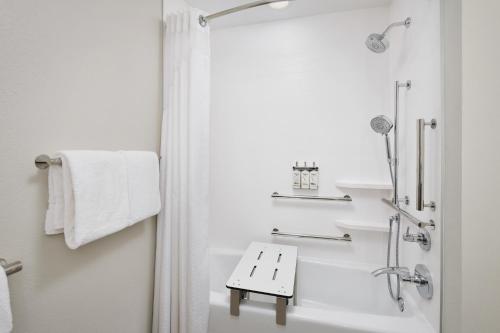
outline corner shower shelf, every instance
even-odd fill
[[[336,186],[340,188],[360,189],[371,190],[392,190],[392,185],[389,183],[366,183],[347,181],[336,181]]]
[[[226,287],[230,289],[230,314],[234,316],[239,316],[239,305],[245,294],[249,292],[267,295],[276,297],[276,324],[281,325],[286,325],[286,309],[289,299],[294,296],[297,255],[297,247],[277,244],[252,242],[248,248],[227,282]]]
[[[366,221],[344,220],[336,220],[336,225],[341,228],[352,230],[370,231],[377,232],[386,232],[390,231],[388,226],[381,223],[375,222]]]

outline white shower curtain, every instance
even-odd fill
[[[167,16],[164,28],[164,106],[162,128],[161,155],[161,173],[162,209],[158,218],[153,327],[153,333],[207,333],[209,301],[208,242],[209,130],[209,113],[210,55],[209,28],[200,26],[198,19],[201,13],[195,9]]]

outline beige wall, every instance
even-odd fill
[[[500,106],[499,102],[500,90],[500,47],[499,41],[500,21],[497,16],[500,11],[500,2],[496,0],[463,0],[463,43],[463,146],[462,203],[463,225],[462,229],[463,309],[463,332],[474,332],[489,333],[500,332],[499,316],[500,312],[500,219],[498,211],[500,204]]]
[[[441,220],[442,240],[442,279],[441,296],[442,306],[441,310],[442,328],[441,333],[461,333],[461,323],[460,319],[461,307],[462,270],[461,265],[461,196],[462,186],[461,179],[462,175],[461,160],[462,149],[461,140],[461,111],[462,106],[461,93],[462,78],[461,73],[461,0],[441,0],[441,16],[442,64],[441,71],[444,82],[442,93],[443,118],[442,153],[442,216]]]
[[[37,154],[54,152],[61,149],[134,149],[157,150],[159,145],[161,101],[161,0],[70,0],[22,1],[0,0],[0,257],[23,260],[24,270],[9,279],[14,317],[15,333],[121,332],[142,333],[151,331],[155,233],[155,221],[150,220],[74,251],[67,249],[62,236],[45,236],[42,230],[47,199],[47,172],[34,169],[33,160]]]

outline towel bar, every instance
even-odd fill
[[[42,155],[37,156],[35,160],[35,166],[39,169],[46,169],[51,165],[62,165],[62,161],[61,158],[51,158],[47,155],[46,154],[42,154]]]
[[[8,263],[5,259],[1,258],[0,259],[0,265],[5,271],[7,276],[11,275],[18,272],[22,270],[23,267],[21,262],[20,261],[16,261],[11,263]]]
[[[37,156],[35,159],[35,166],[39,169],[47,169],[49,166],[54,165],[62,165],[62,159],[60,158],[52,158],[45,154],[44,154]],[[161,156],[160,159],[161,161]]]

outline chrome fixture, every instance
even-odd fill
[[[400,203],[402,203],[408,206],[410,204],[410,200],[408,195],[406,195],[403,197],[398,199]]]
[[[426,299],[431,299],[433,295],[433,283],[432,278],[430,272],[427,267],[421,264],[417,264],[415,268],[414,275],[411,275],[409,269],[406,267],[386,267],[373,271],[372,274],[376,277],[383,274],[392,275],[397,275],[399,280],[415,284],[420,295],[422,297]]]
[[[343,234],[345,235],[339,237],[333,236],[314,235],[312,234],[302,234],[292,233],[280,232],[278,228],[274,228],[271,233],[271,235],[275,236],[292,237],[299,238],[303,238],[318,239],[327,240],[342,241],[351,242],[352,240],[351,236],[348,234]]]
[[[349,202],[353,200],[352,199],[349,195],[346,195],[342,197],[336,197],[318,196],[298,195],[282,195],[277,192],[273,192],[271,196],[272,198],[293,199],[317,200],[332,201],[345,201]]]
[[[388,134],[394,126],[391,120],[387,117],[383,115],[379,115],[372,119],[370,123],[371,126],[374,131],[384,136],[385,138],[386,150],[387,160],[389,167],[390,175],[393,188],[394,190],[395,181],[393,171],[393,167],[392,163],[393,163],[390,143]]]
[[[18,272],[22,270],[23,267],[21,262],[19,261],[15,261],[11,263],[8,263],[5,259],[1,258],[0,259],[0,266],[4,269],[7,276],[11,275]]]
[[[395,81],[394,88],[395,99],[394,102],[394,157],[393,161],[394,169],[394,194],[393,202],[399,207],[399,188],[398,184],[399,162],[399,93],[399,89],[402,88],[411,89],[411,81],[409,80],[405,82]]]
[[[36,157],[35,162],[35,166],[39,169],[46,169],[51,165],[62,165],[62,161],[61,158],[51,158],[47,155],[43,154]]]
[[[201,15],[199,17],[199,24],[203,27],[207,26],[207,24],[212,20],[224,16],[245,10],[266,5],[276,3],[294,1],[292,0],[287,1],[283,0],[264,0],[262,1],[256,1],[235,7],[205,16]]]
[[[386,266],[389,267],[391,266],[391,262],[392,240],[394,233],[393,229],[394,227],[394,223],[396,223],[395,253],[395,265],[399,267],[399,246],[400,224],[400,215],[396,213],[396,215],[389,217],[389,236],[388,240],[387,249]],[[390,275],[387,275],[387,285],[390,297],[394,300],[398,302],[400,311],[404,311],[404,301],[401,295],[401,287],[399,278],[396,282],[396,292],[393,291],[392,282]]]
[[[422,211],[426,208],[431,208],[431,210],[436,210],[436,205],[434,201],[430,201],[429,203],[425,203],[424,194],[424,180],[425,158],[425,126],[429,126],[430,128],[435,129],[437,125],[436,119],[433,119],[429,122],[427,122],[423,119],[417,119],[417,160],[416,193],[416,208],[418,211]]]
[[[371,120],[370,124],[373,130],[378,133],[384,135],[388,135],[388,134],[393,127],[393,124],[391,120],[387,117],[383,115],[381,115],[376,117]]]
[[[402,88],[411,89],[411,81],[402,82],[395,81],[394,123],[388,117],[381,115],[374,117],[370,122],[371,128],[377,133],[384,135],[385,139],[387,160],[388,161],[390,174],[393,187],[393,201],[398,207],[401,202],[408,204],[410,199],[406,197],[399,199],[398,175],[399,167],[399,93],[399,89]],[[392,157],[391,148],[388,135],[392,129],[394,129],[393,139],[394,157]]]
[[[429,251],[431,248],[431,240],[429,232],[425,229],[420,229],[420,231],[416,234],[410,234],[409,231],[409,227],[408,227],[405,234],[403,234],[403,240],[407,242],[414,242],[418,243],[421,248],[425,251]]]
[[[409,204],[409,199],[406,195],[402,198],[399,197],[399,190],[398,186],[399,182],[399,105],[399,88],[411,89],[411,81],[403,82],[395,81],[394,89],[395,93],[394,110],[394,118],[393,122],[385,116],[381,115],[376,117],[371,120],[370,125],[375,132],[385,136],[386,152],[393,189],[393,198],[391,204],[398,209],[398,214],[389,218],[390,225],[387,249],[387,267],[391,265],[392,250],[393,226],[395,222],[397,225],[395,237],[395,265],[399,267],[399,250],[400,220],[399,209],[400,203]],[[396,291],[393,291],[392,280],[388,274],[387,278],[389,294],[398,304],[401,311],[404,311],[404,302],[400,292],[400,280],[398,279],[396,283]],[[392,128],[394,129],[393,140],[394,156],[392,156],[390,143],[388,136]],[[392,25],[383,32],[385,34]]]
[[[391,201],[387,199],[383,198],[382,201],[383,202],[389,206],[394,209],[399,213],[407,218],[407,219],[418,227],[421,228],[431,227],[433,230],[435,227],[435,222],[431,219],[427,222],[422,221],[412,215],[405,210],[401,209],[398,205],[396,205]]]
[[[411,18],[409,17],[402,21],[393,23],[388,26],[381,34],[377,33],[373,33],[369,35],[365,42],[366,46],[372,51],[376,53],[382,53],[388,49],[390,44],[388,39],[386,37],[387,33],[393,28],[399,26],[404,26],[408,29],[411,24]]]

